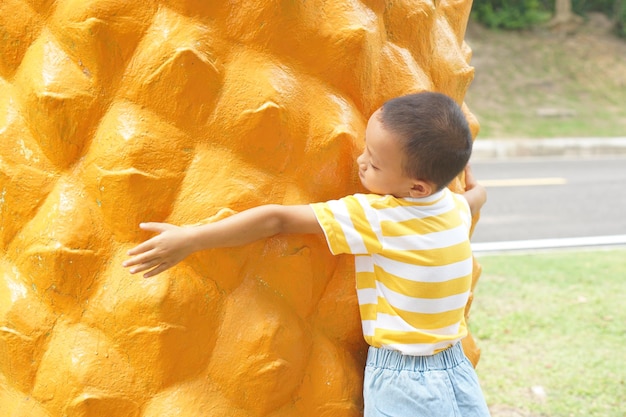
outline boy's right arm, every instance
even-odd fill
[[[197,226],[181,227],[165,223],[144,223],[140,225],[141,229],[158,233],[157,235],[128,251],[129,259],[123,263],[123,267],[129,267],[132,274],[146,271],[144,277],[150,277],[158,274],[172,267],[194,252],[206,249],[239,246],[282,233],[323,233],[312,208],[308,205],[283,206],[279,205],[266,205],[253,208],[236,214],[216,222]]]
[[[471,212],[472,216],[476,215],[482,207],[487,200],[487,196],[486,191],[484,187],[478,183],[474,177],[473,173],[469,164],[468,164],[464,170],[465,174],[465,189],[464,196],[468,202]]]

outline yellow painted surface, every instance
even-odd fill
[[[469,49],[463,39],[471,1],[383,0],[267,0],[251,1],[151,0],[1,0],[0,7],[0,415],[15,417],[121,417],[214,416],[253,417],[360,416],[362,371],[365,350],[356,304],[351,257],[331,257],[322,238],[307,236],[278,237],[241,248],[202,252],[154,279],[131,276],[120,266],[127,250],[148,235],[138,230],[139,221],[166,221],[183,224],[209,221],[263,203],[306,203],[340,197],[360,190],[354,160],[360,151],[366,118],[388,98],[418,90],[439,90],[461,103],[473,76]],[[474,362],[479,358],[470,338],[465,341]],[[477,122],[464,106],[475,135]]]

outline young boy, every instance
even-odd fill
[[[218,222],[192,227],[180,227],[163,223],[144,223],[141,228],[159,234],[128,251],[131,258],[123,263],[133,274],[145,271],[144,277],[153,276],[175,265],[193,252],[210,248],[238,246],[281,233],[324,233],[332,254],[349,253],[355,256],[357,290],[364,336],[369,346],[364,382],[364,417],[445,416],[489,416],[474,369],[463,353],[460,341],[467,333],[464,310],[470,291],[473,264],[469,236],[472,214],[478,211],[486,200],[486,190],[475,181],[467,164],[471,153],[472,138],[465,118],[457,103],[442,94],[423,92],[389,100],[370,117],[366,130],[364,151],[357,160],[361,182],[371,194],[357,194],[335,201],[295,206],[265,205],[241,212]],[[466,190],[463,195],[455,194],[445,187],[465,169]]]

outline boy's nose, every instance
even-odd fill
[[[365,160],[364,153],[362,153],[357,159],[356,161],[359,166],[361,167],[365,164]]]

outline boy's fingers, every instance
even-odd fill
[[[131,256],[140,254],[151,250],[155,248],[155,239],[159,236],[157,235],[145,241],[133,248],[127,251],[127,255]],[[157,232],[161,233],[168,230],[170,225],[164,223],[160,223],[151,222],[147,223],[141,223],[139,227],[143,230]]]
[[[133,274],[148,271],[144,276],[146,278],[157,274],[169,268],[168,264],[164,263],[157,253],[157,248],[160,234],[176,227],[167,223],[149,222],[139,224],[140,229],[153,232],[159,233],[159,235],[155,236],[128,250],[127,254],[130,258],[121,263],[123,267],[130,267],[129,273]]]
[[[139,227],[143,230],[147,231],[158,232],[160,233],[169,229],[171,225],[167,224],[168,223],[150,222],[146,222],[144,223],[140,223]]]
[[[143,276],[144,278],[148,278],[156,275],[168,269],[170,265],[163,263],[160,264],[160,265],[144,274]]]
[[[154,252],[154,248],[150,247],[150,248],[146,247],[145,249],[141,247],[141,245],[128,251],[127,254],[133,257],[126,260],[121,264],[125,267],[133,266],[148,262],[157,258]]]
[[[155,239],[157,236],[145,241],[133,248],[128,251],[127,250],[127,255],[131,256],[149,252],[155,248]]]
[[[146,247],[144,250],[144,244],[141,244],[127,251],[127,255],[130,256],[138,255],[151,249]],[[133,260],[134,260],[134,258],[131,260],[129,260],[125,262],[125,264]]]
[[[161,260],[155,259],[147,262],[141,263],[135,266],[130,269],[130,273],[133,274],[139,273],[150,269],[161,264]]]

